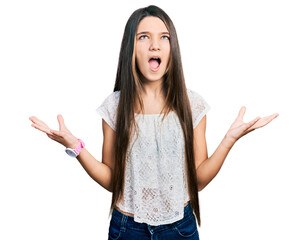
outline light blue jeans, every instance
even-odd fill
[[[184,207],[184,217],[180,220],[170,224],[161,225],[157,226],[152,226],[145,223],[139,223],[135,222],[133,217],[126,215],[114,208],[110,222],[110,223],[108,240],[173,240],[179,240],[183,239],[190,240],[199,240],[199,235],[198,233],[195,215],[193,214],[190,202]]]

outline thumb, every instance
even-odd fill
[[[246,107],[244,106],[242,106],[237,117],[237,119],[243,120],[244,115],[246,111]]]
[[[66,129],[67,129],[65,125],[63,116],[62,116],[60,113],[57,117],[59,123],[59,127],[60,131]]]

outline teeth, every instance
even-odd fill
[[[154,57],[150,59],[158,60],[159,64],[161,63],[161,59],[158,57]]]

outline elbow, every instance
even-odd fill
[[[198,181],[197,183],[197,187],[199,193],[201,191],[211,182],[207,180],[209,179],[203,179],[206,181],[201,182],[203,181]]]
[[[198,192],[202,191],[207,185],[206,183],[205,185],[201,185],[200,187],[198,184]]]
[[[106,190],[112,193],[113,193],[113,185],[111,181],[107,186],[103,186]]]
[[[112,193],[113,191],[113,189],[111,185],[109,183],[108,185],[104,182],[98,181],[94,179],[100,186],[107,190],[107,191]]]
[[[198,183],[197,186],[198,192],[202,191],[203,190],[205,186],[204,186],[200,183]]]
[[[198,192],[202,191],[206,185],[204,182],[205,178],[204,180],[204,177],[200,176],[200,174],[198,174],[200,172],[197,172],[197,185]]]
[[[113,186],[112,175],[112,171],[110,175],[106,175],[102,177],[98,178],[100,179],[95,179],[93,178],[97,183],[109,192],[113,193]]]
[[[103,186],[106,190],[112,193],[113,193],[113,168],[110,168],[110,174],[106,180],[105,185],[106,186]]]

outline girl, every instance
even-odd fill
[[[47,136],[65,146],[67,153],[77,158],[80,163],[91,177],[106,189],[113,193],[110,210],[112,214],[109,230],[109,239],[199,239],[196,221],[200,227],[201,222],[199,208],[198,194],[218,173],[228,153],[237,140],[246,134],[271,122],[278,114],[262,118],[258,117],[247,123],[242,122],[246,107],[241,108],[237,117],[212,156],[208,157],[205,135],[206,117],[209,107],[205,100],[196,92],[186,88],[183,73],[179,47],[175,27],[166,13],[156,6],[151,6],[134,11],[126,25],[122,42],[114,91],[103,102],[97,109],[102,118],[104,140],[103,145],[103,159],[100,163],[86,150],[84,142],[73,135],[66,126],[62,116],[58,114],[59,131],[53,130],[36,117],[30,117],[33,127],[47,134]]]

